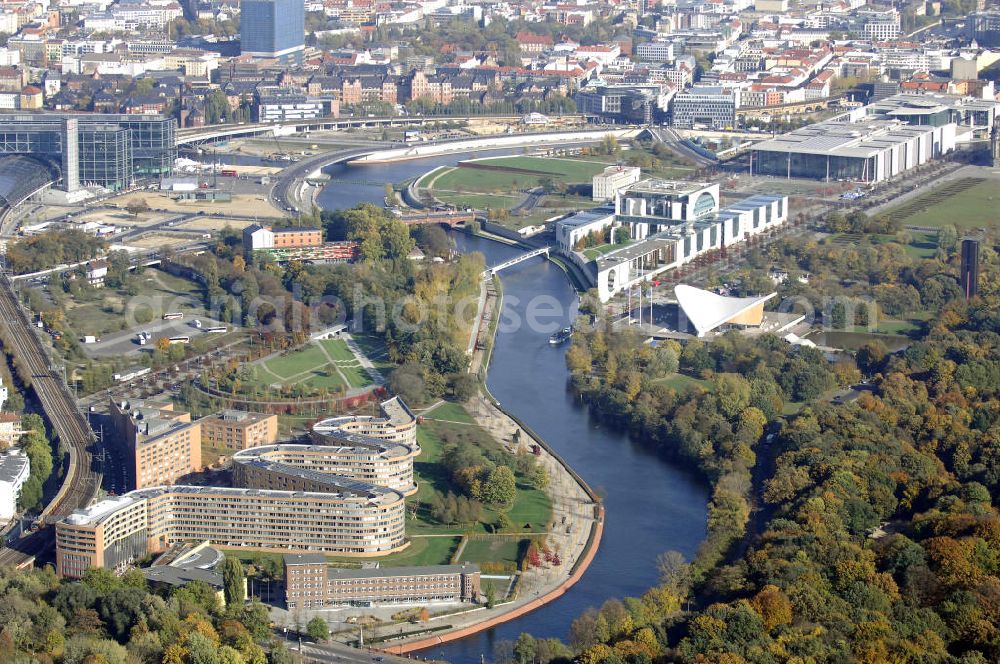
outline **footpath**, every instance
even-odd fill
[[[490,609],[483,607],[455,614],[432,618],[426,625],[430,629],[445,624],[452,626],[428,636],[416,636],[382,646],[387,653],[405,654],[459,639],[520,617],[560,597],[581,578],[596,554],[603,532],[604,508],[596,494],[576,472],[539,436],[515,416],[504,411],[501,405],[484,389],[485,393],[466,404],[466,408],[475,421],[503,444],[512,448],[516,439],[521,447],[538,445],[538,461],[549,473],[548,494],[552,502],[552,520],[547,541],[548,549],[558,552],[561,565],[544,564],[521,573],[517,583],[515,597]],[[502,297],[492,293],[490,306],[484,306],[472,330],[473,338],[480,337],[479,331],[491,328],[491,322],[498,317],[502,308]],[[493,338],[487,344],[475,343],[471,365],[477,373],[488,365]],[[483,280],[481,300],[486,302],[488,280]]]

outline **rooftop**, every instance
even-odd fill
[[[807,126],[759,143],[752,147],[754,151],[800,153],[861,158],[872,157],[887,149],[905,142],[915,137],[935,131],[937,127],[922,125],[909,125],[898,120],[868,119],[852,123],[829,121]]]
[[[471,563],[462,564],[414,566],[365,568],[356,568],[348,569],[331,567],[328,571],[328,578],[333,579],[385,578],[392,577],[441,575],[462,573],[469,574],[480,572],[479,566]]]
[[[173,586],[179,586],[194,581],[202,581],[217,589],[223,588],[223,576],[216,572],[195,567],[156,566],[140,570],[147,581],[163,583]]]
[[[292,491],[205,486],[179,485],[168,485],[137,490],[116,497],[103,500],[88,507],[76,510],[64,519],[66,523],[77,526],[92,525],[100,522],[121,509],[148,499],[166,495],[192,495],[203,494],[207,496],[264,496],[276,500],[295,498],[313,498],[319,501],[328,501],[332,499],[352,499],[352,503],[361,500],[386,500],[391,503],[402,499],[402,494],[390,489],[381,488],[384,494],[380,496],[360,496],[335,493]]]
[[[640,181],[628,187],[624,193],[646,193],[664,195],[668,194],[681,196],[690,195],[708,187],[712,187],[712,183],[697,183],[685,181],[678,181],[653,178],[649,178]]]
[[[612,206],[609,205],[578,212],[565,219],[559,220],[558,225],[564,227],[574,228],[587,225],[594,222],[614,215],[614,210]]]
[[[13,483],[23,473],[25,468],[29,463],[29,459],[22,451],[14,449],[0,456],[0,482]]]

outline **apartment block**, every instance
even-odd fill
[[[384,604],[422,604],[432,602],[463,602],[478,601],[480,590],[480,571],[477,565],[469,564],[380,568],[345,569],[329,567],[324,556],[316,554],[291,554],[284,556],[286,604],[289,610],[300,608],[315,609],[333,605],[370,606]]]
[[[137,560],[181,542],[207,541],[221,546],[280,552],[299,550],[360,557],[379,556],[405,549],[409,543],[405,536],[405,496],[414,493],[413,458],[420,452],[415,438],[416,418],[401,400],[395,398],[382,403],[382,417],[331,418],[318,423],[313,430],[314,445],[274,445],[253,447],[233,453],[233,486],[179,486],[160,481],[76,511],[56,524],[56,569],[62,576],[79,577],[90,567],[109,568],[120,574]],[[190,422],[190,414],[173,411],[170,405],[111,403],[112,420],[124,441],[137,451],[137,477],[144,482],[160,470],[159,457],[144,457],[142,448],[174,437],[179,446],[165,449],[179,462],[192,458],[200,443],[202,421]],[[257,419],[253,425],[267,422],[268,415],[224,413],[211,419],[207,429]],[[188,433],[195,446],[184,445],[183,431]],[[274,436],[262,427],[259,435]]]
[[[10,520],[17,512],[17,501],[20,495],[21,488],[30,475],[30,462],[27,456],[19,448],[0,455],[0,521]]]
[[[234,451],[274,444],[277,439],[278,427],[278,415],[257,413],[235,410],[226,410],[199,420],[201,427],[201,441],[203,445],[219,450]]]
[[[137,489],[172,484],[182,477],[201,470],[201,422],[192,422],[190,413],[174,410],[171,403],[111,401],[110,405],[109,412],[115,434],[129,458],[133,473],[133,488]]]

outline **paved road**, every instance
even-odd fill
[[[303,208],[303,202],[298,200],[297,188],[299,183],[308,177],[312,172],[325,166],[342,160],[367,154],[381,148],[392,147],[398,147],[398,144],[380,141],[372,141],[367,147],[361,146],[328,152],[308,158],[292,164],[273,177],[275,181],[269,194],[271,203],[275,208],[288,212],[294,212]]]
[[[717,165],[717,161],[711,159],[687,146],[683,141],[683,137],[674,129],[670,127],[650,127],[651,133],[661,142],[665,144],[673,150],[702,167]]]
[[[291,650],[298,651],[301,643],[301,652],[304,659],[322,662],[337,662],[359,664],[408,664],[415,658],[410,658],[362,649],[355,648],[335,641],[320,643],[299,639],[290,632],[287,636],[278,633],[279,638],[285,638]]]

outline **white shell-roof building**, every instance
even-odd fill
[[[721,296],[715,293],[679,283],[674,289],[678,304],[684,315],[694,328],[698,337],[702,337],[719,327],[728,324],[757,327],[763,323],[764,303],[774,297],[777,293],[771,293],[763,296],[742,298]]]

